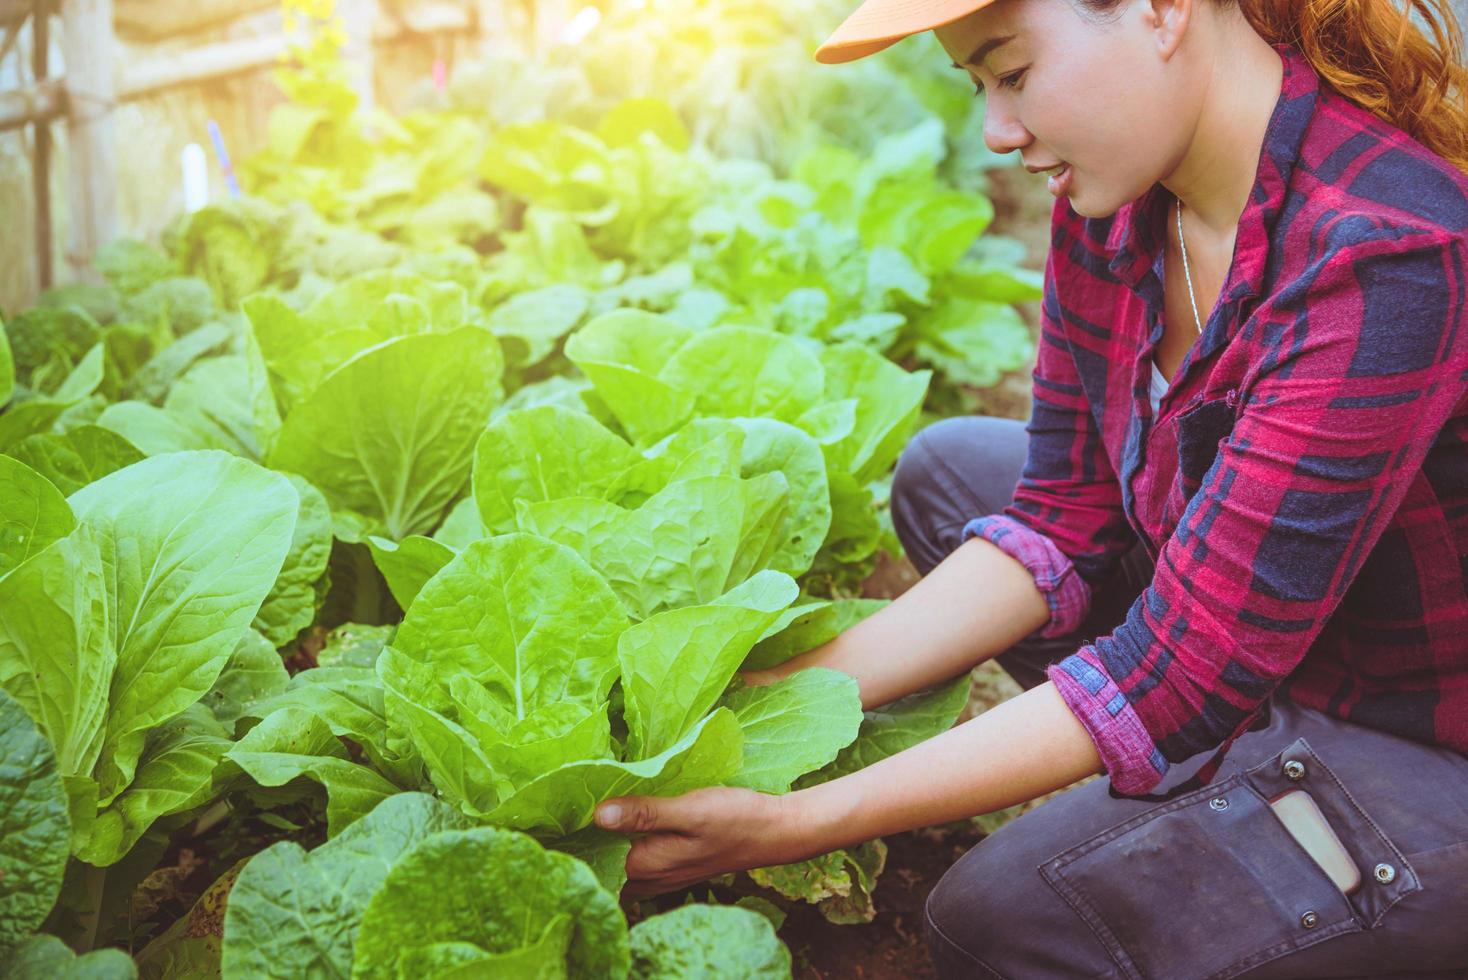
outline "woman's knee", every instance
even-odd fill
[[[1022,422],[989,416],[969,416],[941,420],[915,433],[899,459],[892,483],[891,510],[894,528],[920,574],[925,574],[958,545],[962,527],[970,519],[999,511],[1009,504],[1023,465],[1028,440]]]
[[[1008,867],[994,841],[985,839],[948,870],[930,892],[924,907],[924,931],[930,952],[941,977],[1000,977],[1006,938],[1017,939],[1035,926],[1029,919],[1040,896],[1031,893],[1045,886],[1035,869],[1028,869],[1034,880],[1030,881],[1023,869]]]
[[[1084,923],[1041,876],[1039,866],[1053,849],[1063,847],[1064,841],[1037,831],[1043,828],[1034,821],[1026,828],[1021,821],[980,842],[949,869],[930,892],[924,907],[924,932],[940,978],[1013,977],[1053,978],[1107,975],[1113,963]]]

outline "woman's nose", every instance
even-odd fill
[[[1033,139],[1018,118],[1005,103],[1004,99],[991,96],[986,99],[983,133],[986,145],[991,152],[998,154],[1010,153],[1027,145]]]

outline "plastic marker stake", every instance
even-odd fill
[[[447,76],[446,64],[443,59],[436,59],[433,64],[432,69],[432,78],[435,91],[442,94],[446,90]]]
[[[182,149],[181,158],[184,204],[185,212],[190,214],[200,210],[208,204],[209,189],[208,184],[207,159],[204,148],[199,143],[189,143]]]
[[[208,130],[227,186],[232,196],[239,197],[241,192],[239,185],[233,171],[231,162],[225,146],[221,132],[216,122],[212,119],[208,121]]]
[[[561,32],[559,40],[562,44],[575,45],[585,39],[601,20],[601,11],[593,6],[586,6],[581,9],[566,25]]]

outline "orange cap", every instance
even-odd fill
[[[994,0],[866,0],[816,49],[815,58],[818,62],[832,64],[853,61],[881,51],[907,36],[929,30],[957,20],[988,5]]]

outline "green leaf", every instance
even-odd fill
[[[30,467],[8,456],[0,455],[0,579],[30,557],[70,532],[75,523],[71,510],[62,494],[50,481]]]
[[[937,308],[917,318],[914,330],[914,354],[944,373],[950,382],[988,387],[998,383],[1004,373],[1021,369],[1033,362],[1034,344],[1029,326],[1014,307],[1005,303],[988,302],[953,292],[944,292],[945,299]]]
[[[747,479],[774,472],[781,472],[789,486],[789,513],[775,551],[763,562],[765,566],[797,577],[807,571],[828,534],[832,517],[828,479],[820,447],[809,435],[794,426],[771,419],[736,419],[732,422],[744,432],[740,475]]]
[[[495,534],[515,530],[516,501],[536,502],[578,496],[601,497],[640,457],[628,444],[584,413],[557,406],[543,406],[505,413],[490,423],[476,444],[474,466],[474,497],[483,526]]]
[[[767,669],[776,666],[829,641],[888,604],[888,600],[862,599],[850,599],[804,607],[805,611],[782,626],[778,631],[763,637],[740,668],[747,671]]]
[[[262,786],[279,787],[303,776],[321,784],[327,792],[328,835],[335,836],[367,814],[384,799],[398,793],[400,789],[369,767],[352,762],[346,748],[321,719],[304,710],[288,707],[273,712],[224,753],[223,757],[237,766]]]
[[[822,400],[824,371],[820,360],[798,341],[772,331],[740,327],[724,327],[706,331],[692,337],[671,356],[659,375],[661,381],[678,389],[695,393],[698,411],[705,415],[763,417],[793,422]]]
[[[633,975],[643,980],[680,980],[687,977],[702,976],[778,980],[787,980],[793,974],[790,950],[778,939],[767,917],[742,907],[690,904],[641,921],[629,932]]]
[[[264,702],[253,706],[249,713],[253,717],[264,717],[281,708],[292,707],[305,711],[326,725],[334,736],[348,739],[357,744],[377,771],[398,785],[412,787],[422,782],[421,762],[413,754],[402,755],[390,744],[383,688],[373,666],[322,666],[299,672],[290,679],[287,687]]]
[[[117,662],[106,579],[103,571],[97,531],[83,524],[0,579],[0,686],[19,702],[53,746],[62,777],[90,777],[101,753],[107,720],[109,687]]]
[[[153,246],[137,239],[115,239],[98,250],[94,263],[95,267],[110,284],[121,293],[130,294],[138,292],[155,282],[178,274],[178,269],[171,259]]]
[[[599,828],[593,825],[584,828],[572,834],[545,842],[546,847],[567,853],[587,864],[604,887],[614,895],[619,895],[627,880],[626,861],[633,842],[627,835]]]
[[[477,738],[456,721],[457,709],[448,696],[446,686],[434,669],[389,646],[378,657],[376,670],[384,690],[384,704],[391,738],[400,739],[417,751],[440,793],[470,814],[483,814],[493,809],[499,801],[504,782],[498,779]]]
[[[95,391],[101,383],[104,375],[104,346],[99,342],[91,348],[59,385],[53,395],[42,395],[13,405],[0,414],[0,452],[8,452],[9,447],[32,435],[47,432],[66,410],[80,403]]]
[[[198,700],[212,686],[278,575],[292,536],[299,499],[286,478],[220,451],[166,454],[132,465],[78,491],[69,500],[79,520],[98,532],[117,664],[112,680],[106,735],[98,772],[102,806],[114,799],[132,778],[147,733]]]
[[[16,700],[0,689],[0,955],[41,925],[58,896],[69,851],[70,831],[67,796],[60,777],[52,747]]]
[[[368,537],[367,542],[375,564],[382,573],[395,600],[405,611],[409,608],[424,585],[455,556],[456,550],[434,539],[418,535],[410,535],[398,543],[375,535]]]
[[[231,743],[226,730],[203,705],[195,705],[149,733],[134,775],[126,789],[99,812],[87,842],[78,852],[78,858],[101,868],[118,862],[159,818],[199,807],[213,797],[213,772]]]
[[[285,474],[298,493],[299,504],[294,531],[289,550],[280,572],[252,624],[276,648],[285,646],[314,621],[318,603],[317,584],[326,571],[332,544],[332,529],[330,508],[321,492],[298,474]]]
[[[144,459],[144,455],[138,448],[116,433],[98,425],[83,424],[60,434],[36,434],[21,440],[8,450],[9,455],[33,468],[67,495],[109,474]]]
[[[566,976],[624,976],[628,965],[626,923],[617,902],[585,864],[566,854],[546,850],[528,836],[488,827],[467,830],[443,832],[420,843],[394,866],[364,912],[352,970],[353,978],[397,977],[407,962],[423,962],[422,948],[446,943],[469,944],[493,956],[511,954],[527,946],[540,946],[541,955],[554,956],[560,939]],[[491,969],[488,975],[541,977],[537,964],[511,958],[504,973]],[[575,923],[568,929],[554,925],[568,917]],[[428,962],[443,963],[441,957],[428,957]]]
[[[432,535],[433,539],[442,543],[456,551],[461,550],[470,543],[488,535],[480,517],[475,498],[471,496],[460,500],[450,511],[444,521]]]
[[[171,393],[171,389],[195,363],[210,353],[221,352],[233,337],[231,330],[222,323],[206,323],[185,334],[150,358],[128,383],[126,393],[131,397],[146,402],[154,402]],[[233,372],[216,373],[216,380],[234,381]]]
[[[779,524],[760,526],[744,517],[761,502],[743,480],[732,477],[705,477],[673,482],[632,511],[607,502],[582,497],[520,505],[518,519],[522,529],[553,539],[575,549],[602,576],[636,619],[644,619],[661,610],[711,601],[745,576],[732,573],[748,535],[762,534],[771,545]],[[783,483],[782,475],[771,473],[757,479]]]
[[[499,385],[502,363],[495,339],[486,331],[470,327],[443,334],[424,334],[391,340],[368,350],[329,376],[287,416],[271,458],[271,466],[301,474],[321,489],[333,507],[357,511],[381,522],[390,539],[431,530],[462,491],[469,477],[472,448],[501,395]]]
[[[627,750],[629,758],[637,759],[657,755],[680,740],[718,700],[752,646],[799,593],[794,581],[782,573],[765,571],[706,605],[685,607],[659,613],[623,632],[618,643],[629,736]]]
[[[15,375],[13,358],[7,337],[3,318],[0,318],[0,409],[8,402],[13,392],[15,383]]]
[[[511,362],[526,366],[537,364],[551,354],[559,342],[585,318],[591,299],[585,290],[573,285],[559,284],[518,294],[491,310],[487,323],[502,343],[513,341],[505,346],[507,350],[515,350],[519,357],[509,356]]]
[[[696,394],[658,378],[664,366],[694,333],[666,317],[635,310],[618,310],[598,316],[573,334],[566,342],[565,353],[591,381],[597,392],[632,439],[640,443],[654,442],[675,429],[692,415]]]
[[[48,935],[34,935],[19,945],[0,966],[8,980],[137,980],[137,970],[131,958],[120,949],[96,950],[79,957],[58,938]]]
[[[853,773],[935,736],[951,728],[967,700],[970,687],[970,676],[966,673],[953,681],[931,689],[909,695],[883,706],[866,711],[857,738],[843,749],[831,764],[800,779],[794,788],[802,789]]]
[[[672,796],[706,786],[723,784],[736,773],[742,763],[741,730],[732,713],[719,707],[701,721],[682,740],[659,755],[636,762],[593,760],[571,762],[533,781],[488,814],[487,819],[493,824],[563,836],[590,825],[595,806],[603,800],[626,795],[651,795]]]
[[[634,145],[645,135],[651,135],[662,141],[668,148],[681,153],[687,150],[690,143],[690,135],[676,111],[664,99],[650,98],[625,99],[612,108],[601,120],[596,131],[601,140],[611,147]]]
[[[768,793],[784,793],[797,777],[827,765],[856,737],[862,722],[861,699],[856,679],[842,672],[820,668],[808,668],[768,686],[742,688],[726,695],[721,704],[733,711],[743,730],[744,759],[741,771],[730,783]]]
[[[442,677],[462,672],[486,688],[507,719],[522,720],[539,706],[567,702],[592,707],[604,701],[617,672],[617,638],[628,625],[619,603],[606,584],[570,549],[526,534],[510,534],[475,542],[458,555],[420,592],[393,641],[394,649],[431,667]]]
[[[390,642],[396,631],[396,625],[376,626],[365,626],[348,622],[336,628],[327,635],[325,645],[317,656],[318,667],[360,667],[373,668],[384,646]]]
[[[385,799],[373,811],[309,854],[297,844],[283,840],[255,856],[244,868],[231,891],[225,919],[223,961],[224,975],[288,979],[306,976],[345,977],[350,975],[354,947],[365,908],[393,866],[417,843],[441,831],[468,827],[470,821],[451,807],[422,793],[402,793]]]
[[[209,692],[200,701],[229,732],[234,730],[235,722],[250,712],[253,706],[285,690],[290,680],[277,649],[258,630],[252,629],[244,634]]]
[[[219,980],[222,940],[215,935],[195,936],[164,936],[159,936],[135,956],[140,980],[173,980],[186,977],[190,980]],[[180,923],[187,924],[187,919],[180,919]],[[161,942],[166,937],[169,941]]]
[[[879,838],[851,848],[834,851],[802,862],[749,870],[749,876],[756,884],[772,889],[785,898],[818,905],[831,921],[841,924],[868,922],[875,916],[870,894],[885,863],[887,851],[885,843]]]
[[[825,348],[820,355],[825,375],[825,397],[828,402],[854,398],[857,404],[853,431],[834,445],[826,447],[827,458],[833,470],[848,473],[859,483],[867,483],[887,473],[904,446],[918,417],[928,386],[930,371],[907,372],[891,362],[861,347],[843,344]]]

